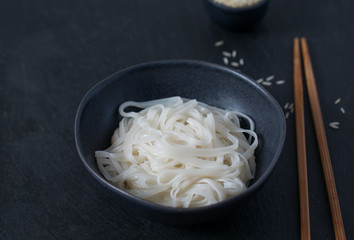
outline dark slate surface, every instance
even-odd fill
[[[233,211],[223,219],[195,226],[169,226],[136,217],[116,204],[85,170],[76,152],[73,131],[75,113],[81,99],[88,89],[100,80],[124,67],[152,60],[169,59],[194,59],[223,64],[221,54],[223,50],[237,49],[239,57],[245,59],[245,65],[238,69],[256,79],[274,74],[277,80],[286,79],[286,84],[266,87],[282,106],[287,102],[293,102],[292,71],[292,40],[294,36],[307,36],[321,103],[344,222],[348,239],[354,239],[353,183],[354,179],[353,129],[354,111],[354,76],[353,72],[354,54],[353,1],[307,0],[291,1],[272,0],[266,17],[259,27],[248,33],[238,33],[226,31],[211,23],[204,9],[202,1],[166,1],[162,0],[106,1],[91,0],[51,1],[40,0],[34,1],[1,0],[0,5],[0,234],[0,239],[234,239],[296,239],[300,238],[294,114],[287,119],[287,137],[284,149],[278,164],[270,180],[257,196],[241,208]],[[312,239],[334,239],[330,213],[310,110],[306,96],[306,117],[311,221]],[[327,127],[330,121],[340,121],[340,130],[334,130]],[[224,39],[225,45],[219,48],[214,48],[214,42]],[[334,101],[339,97],[343,100],[335,106]],[[339,107],[346,108],[346,115],[340,112]]]

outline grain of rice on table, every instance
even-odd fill
[[[226,51],[224,51],[223,50],[222,55],[226,57],[231,57],[231,53]]]
[[[239,63],[235,62],[231,62],[230,65],[234,67],[239,67]]]
[[[241,65],[244,65],[244,59],[242,57],[239,61],[240,66]]]
[[[284,105],[284,109],[288,109],[290,103],[288,102]]]
[[[338,129],[340,124],[339,122],[332,122],[328,124],[330,125],[329,126],[334,129]]]
[[[229,61],[227,57],[224,57],[223,60],[224,64],[227,65],[229,64]]]
[[[270,82],[262,82],[263,85],[267,86],[271,86],[273,84]]]
[[[218,47],[222,46],[224,43],[225,42],[221,40],[216,42],[215,41],[215,46]]]
[[[277,86],[278,85],[281,85],[285,83],[285,80],[280,80],[276,81]]]
[[[266,81],[270,81],[274,79],[275,78],[274,75],[272,75],[268,77],[267,76]]]
[[[334,103],[337,104],[341,102],[341,98],[338,98],[337,101],[336,99]]]

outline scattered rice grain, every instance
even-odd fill
[[[274,79],[274,75],[272,75],[268,77],[267,76],[266,81],[270,81]]]
[[[263,78],[261,78],[255,81],[260,84],[261,83],[263,82]]]
[[[266,86],[271,86],[273,84],[270,82],[263,81],[262,84]]]
[[[339,128],[339,124],[341,123],[337,122],[332,122],[328,124],[330,125],[329,126],[334,129],[338,129]]]
[[[234,50],[232,52],[232,57],[235,58],[236,58],[237,52],[238,51]]]
[[[222,55],[226,57],[231,57],[231,53],[226,51],[224,51],[223,50]]]
[[[341,98],[338,98],[337,101],[336,99],[334,103],[337,104],[341,102]]]
[[[286,112],[285,117],[286,119],[289,118],[290,113],[288,112]]]
[[[227,57],[225,57],[223,58],[224,64],[228,65],[229,63],[229,61]]]
[[[231,62],[230,65],[234,67],[239,67],[239,63],[235,62]]]
[[[239,63],[242,67],[244,65],[244,61],[242,57],[239,61]]]
[[[341,106],[340,110],[344,115],[346,113],[344,108],[342,107]]]
[[[289,109],[293,109],[294,107],[294,103],[290,103],[289,108]]]
[[[288,109],[289,105],[289,102],[288,102],[284,105],[284,109]]]
[[[275,82],[277,83],[275,84],[280,85],[285,83],[285,80],[279,80]]]
[[[215,47],[218,47],[224,45],[224,41],[220,40],[220,41],[215,42],[214,46],[215,44]]]

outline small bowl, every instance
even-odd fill
[[[263,88],[248,77],[242,74],[221,66],[205,62],[186,60],[169,60],[164,61],[145,63],[122,70],[108,77],[90,89],[81,102],[78,109],[75,122],[75,138],[77,150],[84,165],[88,171],[118,202],[117,206],[123,206],[138,215],[170,224],[193,224],[211,220],[229,212],[254,195],[267,180],[276,164],[284,143],[286,127],[283,111],[275,99]],[[118,127],[118,106],[127,100],[142,101],[163,98],[172,96],[179,96],[200,101],[214,106],[241,111],[249,116],[254,120],[260,143],[255,152],[257,166],[255,177],[245,191],[238,195],[218,203],[204,207],[188,208],[176,208],[159,205],[133,196],[109,183],[100,172],[96,164],[95,151],[108,148],[111,144],[110,140],[114,130]],[[87,183],[84,179],[80,181]]]
[[[251,6],[235,8],[226,6],[215,2],[214,0],[204,0],[205,5],[206,9],[209,14],[211,19],[216,23],[222,27],[231,30],[247,30],[255,26],[262,20],[265,15],[267,11],[268,5],[269,0],[263,0]]]

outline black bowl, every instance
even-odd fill
[[[264,89],[248,77],[221,66],[209,63],[189,60],[172,60],[165,61],[145,63],[122,70],[110,76],[93,87],[84,97],[78,109],[75,124],[75,137],[77,150],[84,165],[91,175],[106,189],[110,192],[120,205],[141,216],[171,224],[187,224],[198,223],[216,218],[228,212],[255,194],[266,181],[276,164],[284,142],[286,129],[285,119],[281,108],[275,99]],[[140,199],[125,192],[115,187],[104,179],[97,166],[94,155],[96,150],[103,150],[110,146],[110,141],[113,131],[118,127],[118,106],[126,100],[143,101],[162,98],[171,96],[179,96],[200,101],[218,107],[237,110],[249,115],[255,122],[257,133],[259,137],[259,145],[255,153],[257,166],[255,179],[251,182],[249,188],[239,195],[210,206],[193,208],[175,208],[163,206]]]
[[[204,0],[206,10],[209,14],[210,18],[216,23],[222,27],[231,30],[247,30],[255,26],[262,20],[265,15],[267,11],[268,5],[268,0],[263,0],[253,5],[245,7],[236,8],[230,7],[217,3],[212,0]]]

